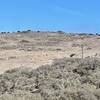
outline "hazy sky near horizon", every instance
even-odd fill
[[[68,32],[100,32],[100,0],[0,0],[0,31],[10,31],[25,30],[29,29],[33,30],[50,31],[55,31],[60,30]]]

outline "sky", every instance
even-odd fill
[[[67,32],[80,32],[95,33],[99,33],[100,31],[100,0],[0,0],[0,30],[1,32],[8,31],[12,32],[15,31],[27,30],[29,29],[35,31],[39,30],[40,31],[59,31],[59,30]]]

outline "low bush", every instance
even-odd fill
[[[4,97],[0,100],[6,100],[8,99],[4,99],[5,96],[3,95],[11,95],[11,98],[13,98],[13,96],[16,98],[20,98],[20,96],[24,98],[20,100],[26,100],[26,98],[28,98],[27,100],[69,100],[100,100],[100,59],[87,58],[82,60],[83,59],[75,58],[64,58],[62,59],[54,60],[54,62],[52,65],[48,65],[42,66],[39,68],[35,70],[34,70],[30,68],[20,68],[14,69],[7,71],[3,74],[0,75],[0,97]],[[29,98],[25,96],[29,94]],[[33,98],[30,98],[30,94],[31,96]],[[17,99],[15,100],[19,100],[21,99]],[[10,99],[10,100],[14,100],[12,99]]]

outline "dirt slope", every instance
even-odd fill
[[[49,63],[47,64],[51,64],[53,59],[66,57],[70,57],[71,54],[74,54],[73,58],[80,58],[81,56],[81,50],[80,45],[83,44],[84,44],[84,57],[93,56],[100,58],[100,37],[98,36],[92,35],[94,36],[88,35],[82,35],[84,36],[76,35],[71,35],[62,33],[46,32],[25,32],[23,33],[14,33],[0,34],[0,69],[0,73],[2,73],[7,70],[10,69],[20,67],[29,67],[36,68],[40,66]],[[83,40],[81,39],[82,37],[83,39]]]

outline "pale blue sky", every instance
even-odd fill
[[[51,31],[55,31],[60,30],[68,32],[100,32],[100,0],[0,0],[0,31],[10,31],[25,30],[29,29],[34,30]]]

